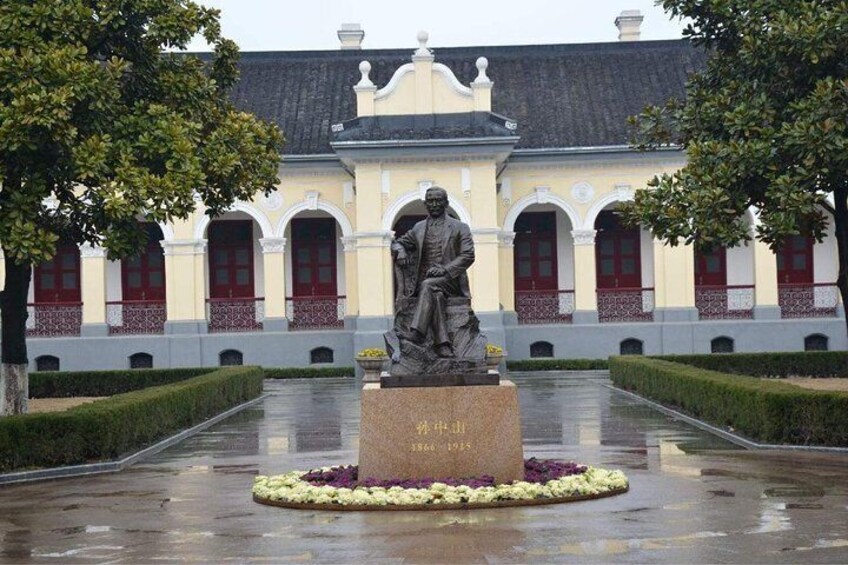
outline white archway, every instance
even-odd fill
[[[590,208],[584,221],[582,229],[588,230],[592,230],[599,214],[611,204],[632,200],[632,193],[628,193],[630,198],[624,197],[620,191],[613,191],[599,198]]]
[[[510,232],[514,231],[514,225],[521,213],[527,208],[533,205],[540,204],[551,204],[562,210],[568,217],[573,230],[580,229],[581,224],[578,213],[574,209],[566,200],[554,194],[544,193],[544,197],[540,197],[540,193],[534,193],[520,199],[513,204],[506,215],[502,229],[503,232]]]
[[[157,224],[161,230],[163,237],[163,241],[171,241],[175,238],[174,230],[172,224],[167,223],[163,222],[157,222]]]
[[[266,215],[249,204],[239,202],[232,205],[227,211],[230,212],[240,211],[246,214],[256,221],[260,227],[262,233],[261,237],[266,238],[273,237],[273,229]],[[205,239],[205,232],[209,224],[213,220],[205,213],[195,225],[194,234],[194,239]]]
[[[285,236],[285,230],[289,223],[298,213],[311,210],[320,210],[326,212],[335,218],[341,228],[343,237],[349,237],[353,235],[353,227],[347,215],[338,207],[330,203],[319,200],[314,205],[307,201],[301,202],[289,208],[280,220],[277,225],[274,237],[281,238]]]
[[[416,190],[402,195],[387,208],[383,216],[382,228],[384,232],[391,231],[396,220],[403,209],[408,205],[417,201],[423,201],[420,191]],[[462,222],[471,226],[471,217],[467,210],[459,201],[449,194],[448,195],[449,207],[454,211]]]

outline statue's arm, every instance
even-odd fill
[[[409,262],[408,252],[414,250],[417,246],[416,240],[413,234],[413,230],[409,230],[407,233],[391,242],[390,248],[393,259],[393,261],[402,267],[406,267]]]
[[[402,236],[392,241],[391,245],[391,249],[394,254],[400,251],[405,251],[403,252],[414,250],[417,246],[417,241],[413,233],[413,228],[408,231]]]
[[[447,264],[444,267],[451,278],[457,278],[474,263],[475,257],[473,239],[470,230],[467,225],[463,223],[460,227],[458,236],[459,238],[459,250],[455,258]]]

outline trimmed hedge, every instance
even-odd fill
[[[258,396],[262,390],[263,371],[258,367],[227,367],[179,382],[121,394],[60,412],[17,415],[0,419],[0,471],[5,472],[18,469],[60,466],[112,459],[151,444],[178,431],[195,425],[229,408]]]
[[[352,377],[355,373],[353,367],[327,367],[325,368],[264,368],[265,378],[274,379],[318,378],[341,377]]]
[[[661,359],[630,356],[610,357],[610,378],[616,385],[721,427],[731,427],[740,433],[764,443],[787,444],[810,444],[828,446],[848,446],[848,393],[809,390],[777,381],[727,374]]]
[[[820,377],[848,377],[848,352],[838,351],[817,351],[811,352],[738,353],[725,354],[658,356],[656,358],[721,372],[761,377],[781,378],[791,376]]]
[[[174,368],[172,369],[144,369],[97,371],[83,371],[71,372],[55,371],[33,372],[29,374],[29,398],[56,398],[86,396],[90,397],[101,396],[110,396],[156,386],[178,382],[217,370],[213,368]]]
[[[608,369],[608,363],[606,359],[532,359],[530,360],[523,360],[507,361],[507,369],[517,371],[554,371],[571,370],[575,371],[596,370],[603,370]]]

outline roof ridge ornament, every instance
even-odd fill
[[[487,76],[486,71],[488,66],[488,62],[487,58],[480,56],[476,61],[476,66],[478,70],[478,74],[472,84],[491,84],[491,79]]]
[[[371,80],[369,75],[372,68],[371,64],[366,60],[362,60],[359,65],[359,70],[361,74],[361,78],[359,82],[355,85],[355,89],[358,88],[375,88],[374,84]]]
[[[422,30],[417,33],[417,40],[419,44],[418,48],[414,53],[412,59],[414,61],[433,61],[435,58],[432,51],[426,46],[429,39],[429,35],[427,31]]]

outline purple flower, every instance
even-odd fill
[[[496,485],[494,477],[485,475],[475,477],[455,478],[392,479],[380,480],[372,478],[358,479],[358,466],[349,465],[345,466],[334,467],[326,471],[311,471],[301,476],[301,480],[308,482],[315,486],[329,486],[337,488],[376,487],[389,488],[397,486],[405,489],[418,488],[428,488],[435,482],[443,483],[452,486],[468,486],[472,488],[479,488]],[[526,482],[543,484],[564,476],[581,474],[586,471],[588,467],[571,462],[563,462],[554,460],[530,458],[524,461],[525,477]]]

